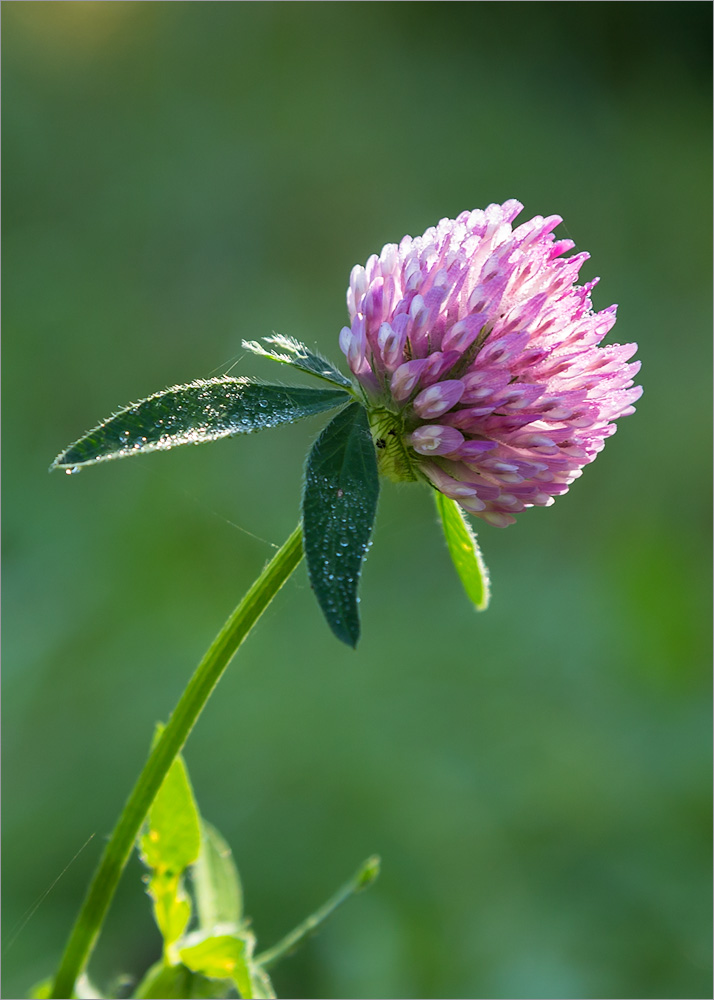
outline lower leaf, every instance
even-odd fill
[[[365,409],[360,403],[352,403],[336,415],[317,440],[308,457],[303,498],[303,519],[304,547],[310,581],[326,620],[337,638],[355,648],[360,634],[357,591],[362,562],[367,551],[376,513],[379,485],[376,454]]]
[[[489,575],[474,533],[458,504],[450,498],[435,490],[434,494],[450,556],[468,597],[479,611],[486,610],[490,600],[490,588]]]

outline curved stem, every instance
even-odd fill
[[[378,876],[381,862],[379,856],[374,855],[367,859],[349,881],[344,884],[330,899],[275,945],[256,956],[255,962],[265,968],[270,968],[283,958],[290,954],[309,936],[314,933],[327,918],[344,902],[351,896],[368,887]]]
[[[181,749],[214,688],[234,655],[260,616],[300,562],[303,554],[302,529],[299,525],[260,575],[214,640],[185,689],[159,740],[151,753],[125,806],[99,863],[68,941],[50,993],[51,998],[72,998],[76,978],[84,971],[122,872],[129,858],[142,823],[165,776]]]

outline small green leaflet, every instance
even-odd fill
[[[269,428],[328,410],[349,402],[351,396],[342,389],[322,389],[265,384],[246,378],[221,377],[168,388],[121,410],[90,431],[57,457],[51,467],[72,470],[102,461],[190,444],[197,444],[230,436]]]
[[[230,847],[220,833],[206,819],[201,819],[201,850],[192,870],[193,885],[200,926],[202,930],[212,932],[216,926],[234,924],[237,928],[242,918],[242,892],[239,874]]]
[[[183,883],[183,872],[198,859],[201,843],[200,818],[183,758],[177,756],[169,770],[150,808],[144,830],[138,840],[141,860],[151,871],[146,881],[148,894],[152,898],[155,919],[164,940],[165,955],[170,955],[172,947],[184,932],[190,919],[192,907]],[[160,737],[164,727],[157,726],[154,742]]]
[[[252,958],[255,941],[254,935],[249,931],[241,935],[218,935],[204,939],[196,944],[182,948],[179,953],[182,964],[192,971],[197,972],[210,979],[224,980],[228,979],[232,981],[243,1000],[260,997],[275,997],[267,979],[269,992],[265,992],[264,974],[253,966]]]
[[[147,866],[158,871],[180,874],[198,859],[201,843],[200,818],[187,772],[183,759],[179,755],[171,766],[150,808],[145,829],[139,839],[139,844],[142,860]]]
[[[243,341],[242,346],[256,354],[280,362],[291,365],[307,373],[337,385],[351,390],[353,384],[331,362],[315,352],[311,352],[305,345],[293,338],[275,333],[272,337],[262,338],[264,343],[273,346],[280,350],[266,350],[261,343],[254,341]]]
[[[357,592],[359,575],[375,519],[379,488],[376,454],[365,409],[358,403],[352,403],[335,416],[316,441],[308,457],[303,498],[303,519],[304,547],[310,581],[329,626],[339,639],[355,648],[360,634]]]
[[[479,612],[488,608],[490,597],[489,574],[473,531],[456,502],[438,491],[434,491],[436,505],[440,516],[447,545],[452,561],[468,596]]]
[[[212,1000],[212,998],[224,998],[227,994],[228,983],[209,979],[199,973],[193,972],[182,964],[166,965],[162,961],[152,966],[133,993],[133,1000]]]

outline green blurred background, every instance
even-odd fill
[[[702,3],[13,3],[3,4],[5,620],[4,655],[4,995],[13,998],[53,970],[98,854],[143,761],[155,721],[165,719],[202,652],[261,566],[296,523],[304,454],[324,421],[95,469],[71,478],[45,471],[56,452],[113,409],[164,386],[221,372],[286,376],[240,350],[241,338],[287,332],[337,359],[349,269],[383,246],[466,209],[517,196],[530,215],[560,213],[565,234],[593,255],[582,277],[602,276],[594,306],[620,305],[615,341],[638,341],[645,395],[593,467],[553,509],[528,511],[506,532],[484,525],[479,533],[495,586],[491,611],[475,616],[454,577],[426,490],[385,485],[362,588],[363,639],[356,655],[336,642],[322,622],[301,567],[227,673],[185,752],[201,808],[234,846],[259,941],[266,947],[318,904],[372,851],[383,855],[383,877],[275,974],[279,995],[297,997],[709,997],[710,800],[709,727],[710,5]],[[90,968],[103,984],[123,971],[138,976],[158,955],[159,943],[134,859],[125,876]],[[95,836],[16,936],[18,923],[93,832]]]

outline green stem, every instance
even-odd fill
[[[380,860],[378,856],[372,856],[364,862],[350,880],[343,885],[328,901],[272,947],[256,956],[256,963],[267,969],[294,950],[310,935],[344,902],[352,895],[361,891],[369,886],[379,874]]]
[[[137,835],[154,798],[166,774],[179,753],[212,692],[232,658],[260,616],[300,562],[303,554],[302,529],[299,525],[260,575],[221,630],[195,671],[137,781],[102,856],[68,941],[50,993],[51,998],[72,998],[76,980],[86,967],[122,872],[131,854]]]

